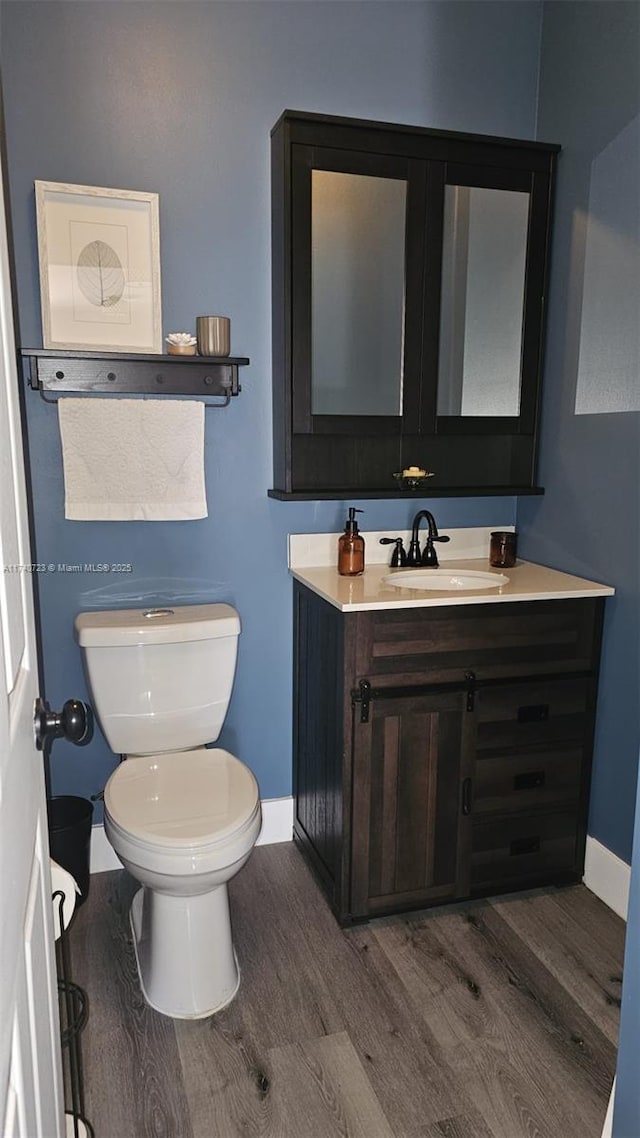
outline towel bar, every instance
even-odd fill
[[[205,409],[214,408],[223,408],[229,405],[232,393],[228,392],[226,396],[222,397],[220,402],[205,401],[207,399],[201,399],[204,403]],[[57,404],[59,400],[71,392],[61,391],[57,395],[52,398],[48,398],[44,393],[44,389],[38,388],[41,399],[46,403],[53,405]],[[142,392],[131,393],[146,398],[146,393]],[[162,395],[172,397],[175,393],[163,392]],[[109,392],[112,394],[118,394],[115,392]],[[85,394],[90,394],[95,392],[89,392]],[[73,394],[78,395],[77,391]],[[123,391],[119,394],[125,394]],[[151,393],[155,395],[159,393]],[[200,396],[193,396],[198,398]]]

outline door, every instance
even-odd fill
[[[467,708],[468,699],[465,691],[444,691],[402,695],[402,689],[364,690],[360,686],[360,700],[354,708],[353,825],[351,915],[373,916],[381,912],[436,903],[469,895],[471,824],[471,780],[474,757],[475,716]]]
[[[394,485],[391,473],[399,469],[402,421],[415,419],[422,301],[422,242],[413,236],[418,216],[421,224],[424,211],[424,174],[405,158],[319,146],[293,144],[291,152],[292,205],[291,218],[292,267],[291,284],[292,441],[291,458],[298,479],[325,486]],[[381,468],[387,476],[380,481]]]
[[[8,258],[2,179],[0,170],[0,548],[2,567],[0,577],[0,908],[0,1118],[6,1138],[60,1138],[64,1131],[50,877],[43,761],[34,744],[34,707],[38,686],[30,555]]]

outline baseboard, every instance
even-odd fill
[[[293,797],[287,797],[261,801],[263,819],[262,828],[257,843],[258,845],[292,841],[293,816]],[[91,874],[123,868],[107,839],[102,825],[94,825],[92,829],[90,859]]]
[[[612,1138],[613,1114],[614,1110],[615,1094],[616,1080],[614,1079],[601,1135],[601,1138]]]
[[[626,922],[627,916],[631,867],[606,847],[593,837],[587,835],[583,883]]]
[[[262,813],[262,826],[257,845],[281,843],[293,840],[293,797],[266,800],[261,801]]]

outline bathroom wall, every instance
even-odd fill
[[[640,1133],[640,1085],[638,1081],[638,1052],[640,1044],[640,971],[637,966],[640,955],[640,825],[636,824],[634,834],[629,906],[623,974],[624,978],[618,1048],[617,1078],[613,1122],[613,1138],[631,1138]],[[637,791],[635,806],[636,819],[640,819],[640,782]]]
[[[539,477],[546,490],[545,498],[519,501],[517,515],[522,555],[614,585],[618,594],[607,603],[589,834],[630,863],[638,756],[640,668],[640,419],[639,410],[640,204],[640,5],[614,2],[553,2],[544,4],[537,137],[561,142],[551,272]]]
[[[2,60],[22,345],[41,345],[33,180],[42,179],[160,192],[164,331],[190,329],[198,312],[221,312],[232,316],[232,353],[250,356],[251,366],[242,373],[243,392],[228,409],[206,411],[206,461],[209,519],[188,523],[81,523],[64,521],[62,474],[56,410],[33,393],[27,396],[38,561],[58,566],[131,561],[134,573],[117,577],[84,572],[52,572],[39,576],[46,696],[54,706],[85,691],[72,623],[79,609],[156,602],[226,600],[239,607],[243,627],[236,684],[222,740],[256,771],[263,797],[285,796],[291,790],[291,587],[286,568],[286,533],[341,529],[347,503],[279,503],[265,496],[271,481],[270,254],[269,130],[285,107],[504,135],[534,137],[541,6],[535,3],[400,2],[332,3],[61,2],[8,4],[3,15]],[[87,750],[57,743],[53,752],[53,787],[59,793],[91,794],[101,787],[115,762],[99,735]],[[515,499],[436,500],[432,504],[441,527],[515,522]],[[417,505],[413,501],[364,502],[364,528],[405,528]]]

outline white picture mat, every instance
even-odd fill
[[[43,331],[44,348],[154,353],[162,351],[158,195],[36,181],[36,196]],[[114,294],[102,301],[84,286],[78,270],[79,259],[85,250],[99,247],[107,250],[112,267],[108,275]],[[87,271],[97,280],[95,266]]]

